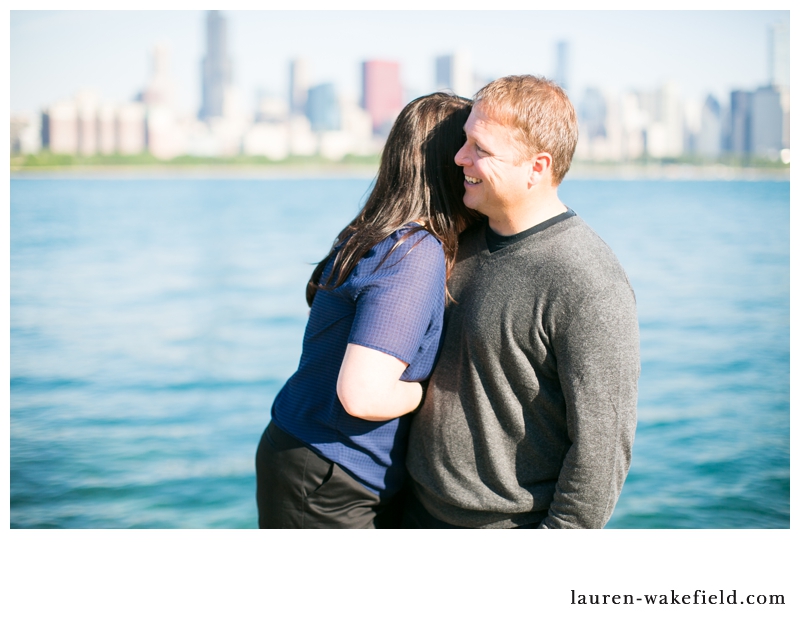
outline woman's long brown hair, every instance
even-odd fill
[[[404,225],[419,221],[425,223],[414,226],[395,245],[387,256],[396,250],[408,236],[419,230],[427,230],[442,242],[446,263],[446,271],[448,278],[456,256],[459,234],[477,217],[463,205],[464,184],[463,170],[453,162],[455,155],[464,143],[463,128],[471,109],[470,100],[445,93],[436,93],[415,99],[405,107],[393,125],[384,148],[375,185],[361,212],[339,233],[326,257],[316,266],[306,289],[306,301],[311,305],[318,289],[333,289],[343,284],[361,258],[374,246]],[[332,258],[334,263],[325,283],[320,282],[324,269]]]

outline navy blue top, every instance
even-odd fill
[[[426,231],[417,231],[410,236],[378,267],[381,261],[409,228],[404,227],[373,247],[359,262],[342,285],[333,290],[319,289],[316,294],[305,333],[299,367],[277,395],[271,412],[274,423],[319,454],[336,463],[367,488],[385,499],[400,490],[405,474],[404,462],[410,419],[406,416],[382,422],[367,421],[348,415],[338,399],[336,385],[347,344],[352,343],[387,353],[409,364],[400,379],[407,381],[421,381],[429,377],[439,350],[444,308],[446,268],[444,255],[440,242]],[[333,262],[329,261],[320,281],[325,283]]]

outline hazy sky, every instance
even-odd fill
[[[303,54],[310,62],[312,83],[334,81],[343,93],[360,97],[360,62],[367,58],[380,58],[401,61],[403,82],[410,96],[426,93],[434,89],[434,57],[460,49],[469,53],[476,74],[489,78],[514,73],[554,74],[556,41],[567,40],[571,43],[573,98],[590,85],[617,91],[629,88],[654,88],[667,79],[677,82],[684,96],[700,99],[710,92],[725,99],[732,88],[752,89],[768,82],[768,25],[790,19],[787,11],[254,11],[227,11],[234,84],[240,88],[246,106],[252,107],[257,89],[286,96],[289,58]],[[200,106],[200,62],[205,53],[205,16],[203,11],[12,11],[10,21],[11,43],[11,111],[34,111],[87,87],[98,91],[103,99],[114,103],[129,100],[143,88],[150,71],[152,45],[165,42],[170,50],[170,64],[181,108],[195,112]]]

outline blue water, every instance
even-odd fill
[[[175,179],[123,180],[11,179],[11,227],[11,526],[20,528],[255,527],[253,455],[275,394],[296,366],[307,312],[303,294],[306,279],[340,228],[354,215],[368,188],[369,179],[221,180]],[[565,181],[560,196],[608,242],[623,264],[636,291],[641,331],[642,374],[640,382],[639,419],[632,468],[609,528],[789,528],[789,182]]]

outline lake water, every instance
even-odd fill
[[[307,312],[303,289],[313,266],[365,198],[369,179],[101,179],[11,179],[11,331],[10,520],[13,528],[255,528],[254,452],[275,395],[297,365]],[[625,267],[637,295],[642,354],[638,427],[631,470],[609,528],[789,528],[789,182],[776,181],[565,181],[559,195],[607,241]]]

